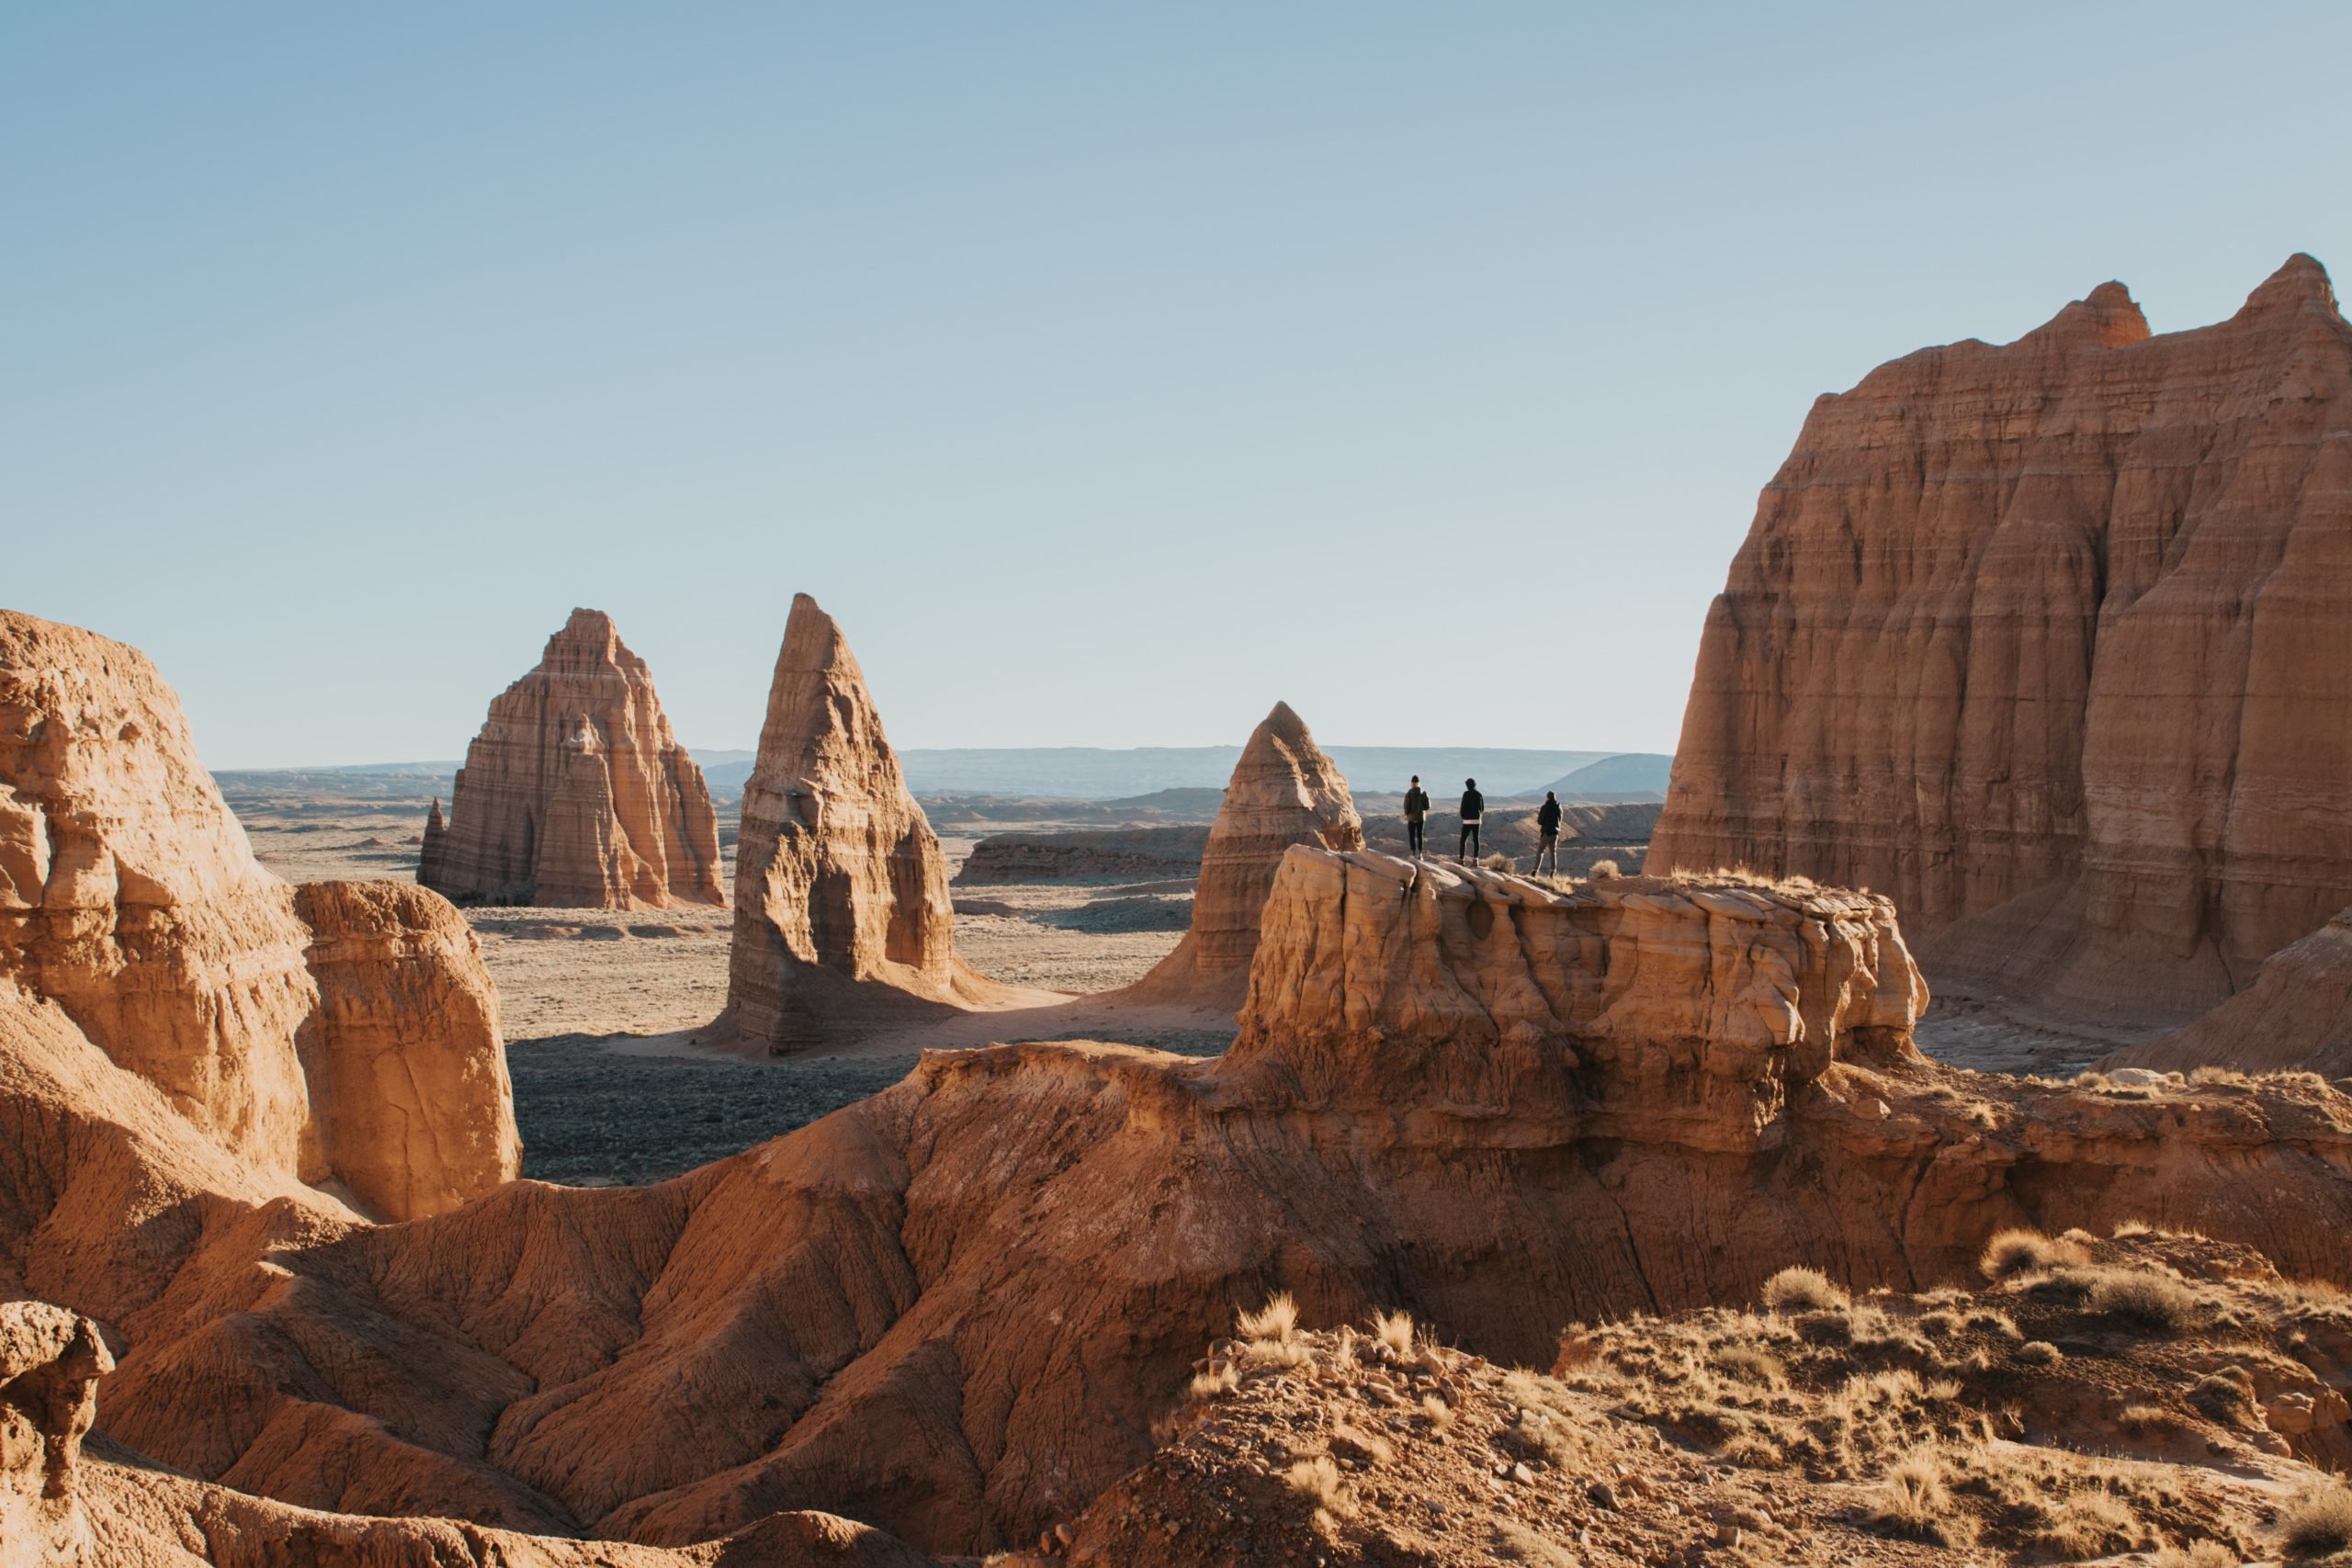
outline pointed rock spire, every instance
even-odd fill
[[[932,1005],[989,1005],[1004,989],[966,969],[956,958],[947,869],[937,839],[908,789],[856,660],[835,621],[806,593],[795,597],[776,664],[756,760],[745,787],[736,878],[737,908],[724,1032],[779,1054],[821,1040],[830,1026]]]
[[[548,642],[538,665],[495,699],[456,780],[447,822],[429,818],[418,882],[458,901],[629,908],[667,907],[673,900],[722,904],[716,819],[702,771],[673,736],[645,662],[623,644],[609,615],[580,607]]]
[[[1250,967],[1257,947],[1261,916],[1285,852],[1296,843],[1354,851],[1363,846],[1363,824],[1339,769],[1317,746],[1306,724],[1286,703],[1278,702],[1250,737],[1227,786],[1225,798],[1204,849],[1190,928],[1179,947],[1126,993],[1141,1000],[1238,1009],[1247,990]]]

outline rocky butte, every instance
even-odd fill
[[[446,824],[435,801],[420,861],[418,883],[458,901],[634,909],[666,908],[673,901],[722,904],[716,818],[701,770],[673,735],[645,662],[622,643],[609,615],[576,608],[562,629],[549,638],[539,664],[497,696],[457,776]]]
[[[2175,1024],[2253,983],[2263,960],[2352,904],[2352,816],[2342,806],[2352,762],[2352,335],[2317,261],[2295,255],[2223,323],[2155,337],[2121,285],[2107,283],[2012,344],[1963,342],[1907,355],[1815,405],[1757,514],[1708,618],[1651,868],[1747,865],[1890,892],[1938,979],[2113,1023]]]
[[[815,1044],[837,1028],[901,1020],[946,1008],[1000,1007],[1057,997],[1015,990],[976,974],[956,956],[947,868],[936,836],[909,791],[860,668],[837,624],[806,593],[792,603],[753,766],[743,795],[728,999],[718,1031],[759,1049],[780,1054]]]
[[[1190,927],[1175,950],[1122,995],[1137,1000],[1230,1010],[1242,1001],[1259,937],[1261,916],[1285,852],[1295,844],[1317,844],[1339,851],[1363,848],[1364,829],[1342,774],[1316,744],[1303,719],[1280,701],[1252,733],[1231,775],[1202,855]]]

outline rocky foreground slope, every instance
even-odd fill
[[[2111,1023],[2177,1024],[2251,983],[2262,960],[2352,904],[2352,818],[2339,808],[2352,741],[2352,335],[2318,262],[2296,255],[2221,324],[2154,337],[2121,285],[2105,284],[2013,344],[1962,342],[1910,355],[1815,406],[1790,457],[1770,484],[1707,623],[1651,869],[1749,865],[1891,893],[1935,976]]]
[[[634,909],[667,908],[673,900],[716,905],[723,902],[716,817],[701,768],[674,739],[644,660],[623,644],[609,615],[579,608],[547,643],[539,663],[495,698],[455,781],[449,818],[443,823],[436,800],[417,870],[420,884],[458,901]]]

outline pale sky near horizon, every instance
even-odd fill
[[[245,768],[452,757],[576,604],[611,611],[690,745],[752,745],[791,593],[810,591],[842,621],[900,746],[1235,743],[1279,696],[1331,742],[1671,750],[1704,609],[1812,400],[1923,344],[2019,335],[2109,276],[2127,281],[2159,333],[2221,320],[2294,250],[2352,267],[2344,5],[1593,7],[1557,5],[813,6],[18,4],[0,17],[0,604],[90,626],[143,648],[184,695],[208,763]]]

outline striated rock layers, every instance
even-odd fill
[[[905,784],[860,669],[837,624],[806,593],[794,599],[775,668],[756,759],[743,797],[728,1002],[719,1028],[748,1043],[779,1054],[818,1043],[832,1024],[892,1019],[936,1007],[1002,1006],[1022,995],[975,974],[956,958],[947,868],[936,837]]]
[[[52,1098],[119,1102],[100,1119],[182,1122],[262,1192],[340,1179],[379,1213],[398,1219],[445,1209],[514,1176],[519,1156],[491,990],[471,938],[442,899],[413,889],[342,883],[297,896],[260,866],[197,756],[176,698],[138,650],[79,629],[0,611],[0,985],[24,1039],[39,1040]],[[96,1145],[87,1145],[44,1201],[108,1179]],[[57,1115],[20,1111],[22,1141],[61,1152],[73,1139]],[[421,1093],[379,1105],[374,1094],[403,1077]],[[462,1081],[485,1098],[459,1104],[447,1094]]]
[[[1283,855],[1295,844],[1318,844],[1335,851],[1363,847],[1363,828],[1344,779],[1287,703],[1278,703],[1250,738],[1233,773],[1202,855],[1190,929],[1177,949],[1122,995],[1140,1000],[1222,1009],[1238,1007],[1247,988],[1250,964],[1259,939],[1260,918]]]
[[[1665,813],[1647,862],[1653,869],[1751,864],[1893,893],[1933,974],[2111,1022],[2177,1022],[2252,982],[2260,961],[2352,902],[2352,824],[2341,783],[2352,771],[2352,336],[2318,263],[2297,255],[2222,324],[2154,337],[2122,287],[2109,283],[2006,347],[1965,341],[1882,366],[1848,394],[1820,399],[1758,511],[1707,622]]]
[[[0,1244],[55,1301],[104,1298],[127,1347],[100,1406],[107,1433],[194,1476],[316,1508],[461,1517],[501,1528],[676,1545],[742,1530],[775,1509],[816,1507],[877,1525],[925,1550],[967,1551],[1035,1540],[1145,1459],[1204,1346],[1278,1289],[1295,1292],[1308,1324],[1360,1321],[1373,1307],[1408,1309],[1445,1343],[1511,1364],[1546,1365],[1567,1322],[1748,1299],[1775,1269],[1804,1263],[1851,1285],[1910,1288],[1969,1276],[1989,1234],[2013,1224],[2102,1229],[2135,1217],[2259,1247],[2290,1274],[2352,1281],[2352,1100],[2312,1078],[2108,1093],[1956,1072],[1924,1060],[1909,1042],[1925,994],[1885,897],[1727,879],[1631,878],[1564,896],[1510,876],[1293,846],[1273,879],[1236,1049],[1215,1060],[1078,1042],[930,1053],[901,1084],[798,1132],[656,1187],[578,1190],[517,1181],[452,1213],[380,1229],[245,1195],[200,1206],[95,1276],[49,1196],[70,1180],[62,1149],[40,1142],[0,1176]]]
[[[2352,909],[2267,959],[2251,987],[2165,1037],[2113,1054],[2098,1065],[2103,1069],[2135,1067],[2186,1073],[2208,1065],[2243,1072],[2313,1071],[2334,1079],[2352,1076]]]
[[[469,924],[444,898],[400,882],[342,882],[307,884],[296,890],[296,910],[311,933],[307,960],[320,989],[320,1005],[298,1040],[326,1165],[375,1213],[401,1217],[444,1212],[518,1175],[522,1159],[494,995],[481,962],[479,942]]]
[[[576,608],[563,628],[548,639],[540,663],[494,699],[458,774],[447,824],[428,820],[418,883],[459,901],[639,909],[665,908],[673,900],[722,904],[716,819],[702,771],[673,736],[644,661],[623,644],[607,615]]]

